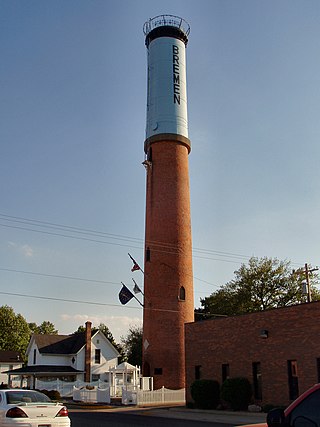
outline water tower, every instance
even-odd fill
[[[190,203],[188,158],[191,148],[188,131],[186,76],[186,49],[190,29],[188,24],[181,18],[170,15],[161,15],[147,21],[144,26],[145,42],[147,48],[148,66],[146,137],[144,147],[146,158],[144,165],[147,171],[144,278],[143,352],[143,375],[154,377],[154,389],[162,386],[175,389],[184,388],[185,382],[184,323],[194,321],[194,308]]]

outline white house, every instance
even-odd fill
[[[79,380],[88,382],[100,380],[104,381],[108,381],[109,369],[117,365],[119,353],[101,331],[92,332],[91,322],[86,322],[86,328],[85,332],[71,335],[56,335],[34,334],[32,336],[27,349],[28,362],[26,367],[15,369],[8,371],[9,375],[18,375],[28,378],[30,387],[35,387],[36,379],[44,381],[52,381],[57,379],[70,382]]]
[[[9,378],[6,372],[13,369],[22,367],[23,362],[21,356],[19,352],[15,351],[0,350],[0,384],[7,384],[10,386],[20,386],[20,376],[18,379],[14,377]]]

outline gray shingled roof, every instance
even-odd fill
[[[40,353],[47,354],[76,354],[85,344],[85,332],[72,335],[57,335],[35,334],[34,336],[35,342],[37,345]]]
[[[10,364],[17,363],[22,363],[22,359],[21,355],[18,351],[0,350],[0,363],[6,363]]]

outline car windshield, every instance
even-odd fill
[[[6,392],[6,397],[8,405],[9,404],[15,404],[23,402],[25,403],[50,402],[50,399],[45,395],[41,393],[34,391],[23,390],[19,391],[10,391]]]

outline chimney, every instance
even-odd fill
[[[91,329],[92,323],[88,320],[85,325],[86,325],[85,336],[85,376],[84,381],[86,382],[90,382],[91,380]]]

